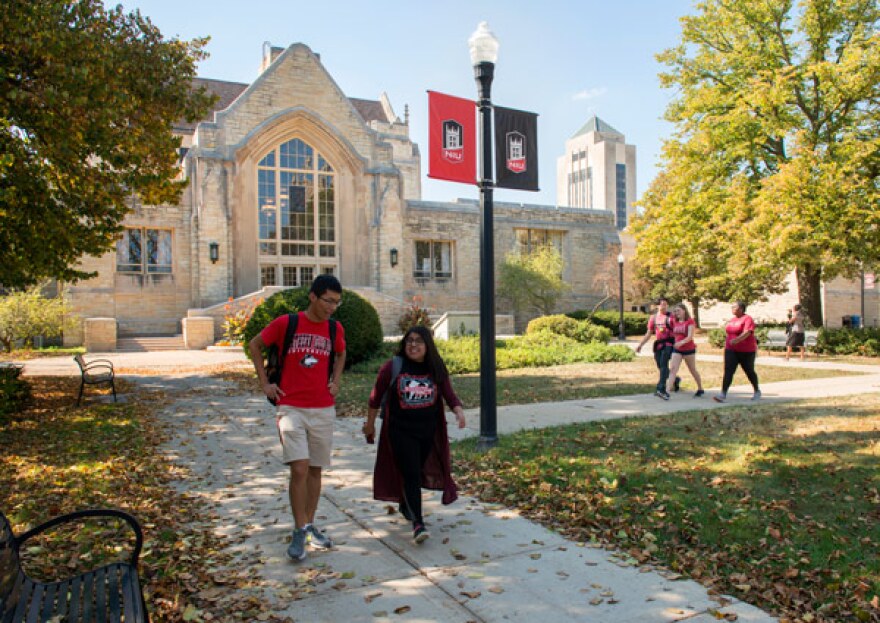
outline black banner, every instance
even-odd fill
[[[537,118],[537,114],[496,106],[494,112],[495,152],[496,172],[495,187],[533,191],[538,191]]]

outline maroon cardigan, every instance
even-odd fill
[[[433,444],[422,473],[422,488],[433,490],[442,491],[442,504],[449,505],[457,499],[457,489],[451,474],[451,462],[446,420],[442,401],[438,401],[436,412],[437,422]],[[387,402],[383,413],[384,421],[380,432],[373,478],[374,499],[398,503],[402,500],[403,480],[394,459],[389,438],[384,432],[392,415]],[[369,399],[369,408],[379,409],[383,398],[391,383],[392,361],[390,360],[381,367]],[[448,376],[438,387],[443,399],[451,409],[462,404],[453,389]]]

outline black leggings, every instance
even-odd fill
[[[755,392],[759,391],[759,384],[757,375],[754,368],[756,356],[757,352],[737,352],[729,349],[725,349],[724,354],[724,372],[722,388],[722,393],[726,394],[732,382],[735,373],[738,366],[741,367],[751,384]]]
[[[407,508],[414,524],[423,522],[421,497],[422,470],[430,452],[434,439],[434,432],[435,422],[431,421],[419,426],[397,426],[391,425],[389,429],[389,439],[396,464],[403,479],[403,497],[402,506]]]

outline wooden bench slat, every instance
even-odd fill
[[[143,617],[141,597],[141,593],[137,576],[131,572],[128,568],[121,569],[122,577],[123,605],[124,609],[125,621],[141,621]]]
[[[42,605],[44,589],[44,585],[40,584],[35,584],[33,590],[28,599],[29,605],[26,617],[27,623],[40,623],[40,610]]]
[[[82,600],[82,612],[81,619],[85,622],[92,623],[94,610],[94,576],[91,572],[83,576],[82,589],[81,588]]]
[[[45,621],[52,617],[51,616],[57,612],[56,603],[55,604],[58,586],[54,583],[47,585],[46,586],[42,600],[42,609],[40,617],[40,621]]]
[[[82,576],[76,576],[71,580],[70,589],[70,620],[75,621],[79,620],[79,615],[81,607],[82,592],[81,585]]]
[[[94,582],[96,602],[96,618],[99,623],[107,623],[107,596],[109,580],[106,566],[94,572],[95,577]]]

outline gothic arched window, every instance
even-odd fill
[[[280,144],[265,154],[258,164],[259,261],[261,286],[277,285],[290,287],[309,284],[316,275],[322,273],[337,274],[335,191],[335,173],[333,167],[311,146],[299,139],[293,139]]]

